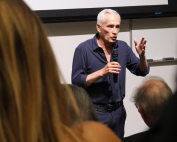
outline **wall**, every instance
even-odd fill
[[[59,0],[61,1],[56,0],[52,0],[52,2],[50,2],[50,0],[30,0],[23,0],[34,10],[54,10],[59,9],[57,10],[64,9],[76,9],[91,8],[95,8],[112,7],[124,7],[139,6],[164,5],[168,5],[168,0],[155,0],[151,1],[133,0],[134,1],[130,0],[123,1],[121,0],[111,1],[106,1],[102,2],[102,0],[96,0],[98,1],[92,0],[87,1],[85,0],[77,0],[77,2],[73,2],[72,0],[64,1],[66,0]]]
[[[139,43],[142,36],[146,36],[144,37],[147,38],[147,47],[146,51],[149,57],[153,53],[153,56],[149,58],[162,58],[164,54],[168,51],[169,47],[173,47],[172,51],[173,49],[172,56],[176,56],[177,42],[177,17],[173,17],[169,18],[144,19],[122,20],[121,25],[121,29],[117,39],[126,41],[132,48],[135,52],[134,47],[133,38],[136,37]],[[96,32],[95,24],[96,26],[96,20],[91,22],[83,22],[63,23],[59,23],[43,24],[46,30],[55,55],[59,66],[67,83],[71,83],[71,78],[72,60],[74,51],[78,44],[88,39],[93,37]],[[144,124],[144,123],[135,107],[133,103],[130,99],[135,88],[142,83],[143,77],[139,77],[132,75],[127,69],[126,80],[126,96],[124,100],[125,107],[127,111],[127,117],[125,127],[125,137],[145,130],[149,128]],[[175,60],[171,62],[160,62],[150,64],[151,67],[149,75],[155,75],[164,78],[174,92],[176,85],[175,87],[175,83],[176,70],[177,64]],[[163,47],[163,51],[159,51]],[[158,50],[160,53],[158,55]]]
[[[136,38],[140,39],[143,35],[148,40],[147,44],[147,48],[146,55],[147,59],[153,59],[157,60],[168,57],[172,57],[177,58],[177,17],[170,17],[168,18],[164,18],[144,19],[138,19],[132,20],[132,37],[133,39]]]

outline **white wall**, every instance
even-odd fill
[[[175,22],[177,21],[177,17],[170,18],[143,19],[126,20],[122,20],[121,25],[121,30],[117,39],[126,41],[134,49],[134,44],[132,43],[133,39],[132,38],[136,37],[139,41],[142,36],[146,36],[148,41],[147,46],[146,52],[149,52],[149,49],[152,52],[153,56],[159,55],[157,50],[152,48],[158,48],[160,51],[162,47],[164,49],[171,47],[175,47],[171,49],[174,51],[172,56],[176,56],[177,42],[177,34],[176,29],[177,31],[177,25]],[[93,37],[96,32],[95,23],[97,22],[94,21],[90,22],[83,22],[63,23],[43,24],[46,30],[59,66],[62,72],[67,83],[71,83],[71,78],[72,60],[74,51],[78,44],[88,39]],[[132,75],[127,69],[126,86],[126,96],[124,100],[125,107],[127,111],[127,117],[125,127],[125,136],[131,135],[135,133],[143,131],[147,129],[147,127],[144,123],[134,105],[130,100],[130,98],[135,87],[139,86],[144,77],[139,77]],[[177,64],[176,62],[167,62],[165,63],[150,63],[151,67],[149,75],[159,76],[165,79],[174,92],[175,88],[175,80]],[[160,54],[160,58],[164,55]],[[154,36],[156,33],[158,36]],[[160,33],[161,37],[158,37],[159,35]]]
[[[73,2],[72,0],[23,0],[34,10],[46,10],[63,9],[71,9],[88,8],[94,8],[111,7],[118,7],[135,6],[139,6],[156,5],[166,5],[168,4],[168,0],[150,0],[146,1],[138,0],[118,0],[106,1],[102,2],[102,0],[82,0],[77,0],[77,2]]]
[[[148,40],[147,45],[146,55],[147,59],[153,59],[157,60],[160,59],[167,57],[172,57],[177,58],[177,17],[171,17],[167,18],[163,18],[143,19],[138,19],[132,20],[132,38],[136,38],[139,39],[143,36]]]
[[[133,41],[134,37],[140,40],[143,35],[147,40],[146,53],[147,60],[148,59],[153,59],[157,60],[161,59],[165,57],[177,57],[177,17],[172,17],[168,18],[164,18],[144,19],[136,19],[132,20],[132,42],[133,48],[132,46],[133,51],[137,54],[134,47]],[[127,112],[127,117],[125,127],[125,136],[126,136],[143,131],[148,129],[148,128],[143,121],[135,106],[134,107],[134,103],[130,101],[133,93],[134,89],[140,85],[143,79],[143,77],[139,77],[132,75],[127,69],[126,86],[126,97],[124,101],[126,110]],[[177,62],[167,62],[165,63],[150,63],[151,68],[150,69],[150,73],[146,76],[157,76],[161,77],[166,81],[173,91],[174,93],[176,89],[176,82],[175,84],[177,66]]]

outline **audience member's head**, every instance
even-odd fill
[[[153,126],[154,123],[158,118],[160,114],[162,109],[168,101],[171,96],[172,98],[172,91],[168,85],[162,78],[154,76],[150,77],[145,78],[145,79],[140,87],[136,89],[133,99],[144,121],[149,127]]]
[[[23,0],[0,0],[0,142],[28,142],[61,141],[62,131],[73,125],[66,108],[67,103],[63,89],[60,83],[58,67],[52,51],[41,23],[39,19],[33,11],[25,4]]]
[[[75,98],[80,111],[82,120],[85,121],[98,121],[98,118],[93,104],[90,98],[87,93],[83,88],[73,85],[69,84],[69,86],[74,96],[74,98]],[[76,116],[72,106],[70,102],[70,97],[68,97],[69,111],[74,122],[77,122],[77,118],[74,116]]]

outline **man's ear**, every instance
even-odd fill
[[[138,110],[144,120],[146,119],[146,115],[142,107],[140,106],[142,105],[139,105]]]
[[[146,124],[147,125],[150,127],[151,127],[153,123],[152,119],[151,119],[147,116],[145,112],[141,106],[140,104],[139,107],[139,113],[140,113],[142,118]]]
[[[101,26],[98,24],[96,24],[96,28],[98,32],[101,32]]]

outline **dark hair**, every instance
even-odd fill
[[[71,89],[72,92],[74,97],[76,100],[78,107],[80,111],[82,120],[85,121],[90,121],[90,120],[94,121],[98,121],[98,118],[93,104],[89,96],[86,91],[82,88],[74,85],[68,84]],[[70,104],[70,98],[68,97],[69,110],[72,118],[74,122],[77,122],[77,118],[75,116],[75,111],[73,111],[73,107]]]

